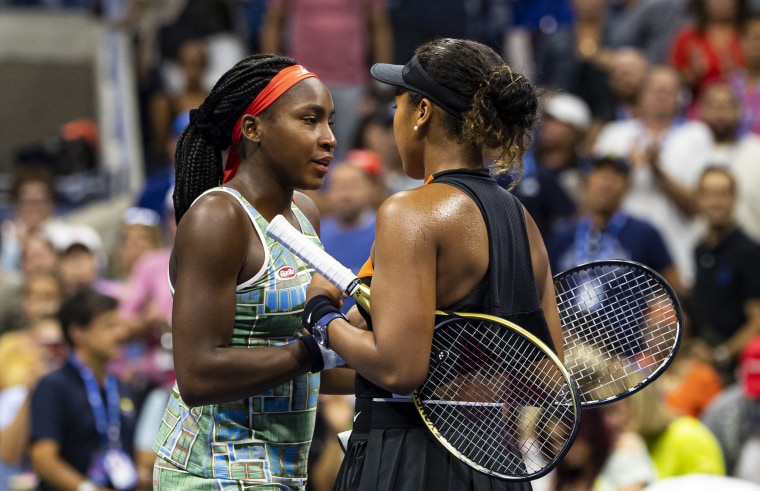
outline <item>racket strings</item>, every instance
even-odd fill
[[[643,270],[617,266],[603,266],[580,270],[555,283],[565,346],[565,364],[579,385],[582,399],[604,400],[634,390],[655,373],[672,354],[679,334],[679,320],[674,299],[657,279]]]
[[[502,476],[535,476],[558,459],[574,434],[577,405],[567,377],[535,344],[505,327],[487,322],[466,320],[437,327],[434,339],[429,373],[425,383],[417,390],[426,418],[438,429],[439,437],[477,466]]]

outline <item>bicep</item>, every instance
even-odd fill
[[[209,355],[216,348],[229,344],[234,321],[237,280],[246,256],[245,233],[241,233],[241,220],[233,214],[233,210],[195,210],[191,208],[178,229],[175,244],[176,269],[174,282],[173,321],[174,362],[178,364],[178,377],[185,364],[195,363],[199,356]],[[214,224],[214,230],[209,234],[209,224]]]
[[[50,439],[45,439],[33,442],[30,448],[30,456],[33,467],[39,472],[40,467],[44,464],[59,459],[60,446],[57,441]]]
[[[421,369],[423,374],[427,369],[427,356],[413,356],[430,350],[436,305],[436,284],[437,244],[434,234],[422,213],[417,213],[406,206],[402,207],[392,202],[383,206],[378,214],[376,238],[374,249],[374,274],[372,280],[372,318],[378,350],[405,363],[415,364],[410,370]],[[416,361],[425,361],[424,366]]]

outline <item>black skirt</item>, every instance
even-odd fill
[[[426,490],[443,491],[532,491],[530,482],[507,481],[481,473],[456,458],[432,437],[411,403],[374,403],[371,411],[357,405],[357,417],[344,459],[336,480],[334,491],[422,491]]]

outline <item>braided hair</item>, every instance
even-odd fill
[[[176,177],[173,198],[177,224],[197,197],[205,191],[220,184],[223,176],[222,150],[230,146],[234,127],[243,112],[275,75],[283,69],[296,64],[292,58],[269,54],[255,54],[241,60],[220,78],[200,107],[191,111],[189,124],[178,141],[175,157]]]

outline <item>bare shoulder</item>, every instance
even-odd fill
[[[465,221],[469,218],[465,215],[478,207],[465,193],[452,186],[432,183],[418,188],[395,193],[384,201],[378,212],[378,216],[386,219],[398,217],[411,222],[423,222],[430,226],[437,224],[450,225],[457,221]]]
[[[241,234],[241,230],[247,230],[244,226],[247,219],[245,212],[238,202],[231,196],[226,193],[209,193],[199,198],[187,211],[178,224],[175,242],[175,251],[179,254],[198,252],[207,256],[211,253],[216,253],[229,255],[240,254],[245,251],[246,240],[245,234]]]
[[[315,202],[308,194],[295,190],[293,198],[297,206],[309,220],[314,228],[319,234],[320,228],[320,212]]]

